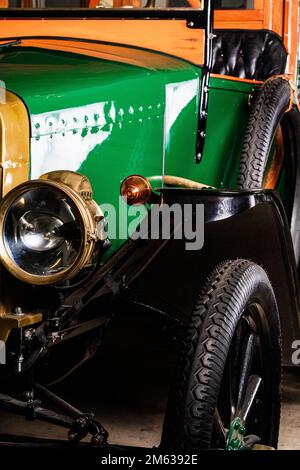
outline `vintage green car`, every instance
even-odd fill
[[[177,370],[170,389],[160,448],[175,451],[196,451],[202,449],[255,449],[261,444],[276,448],[279,432],[281,363],[291,365],[299,333],[299,299],[297,270],[299,259],[299,167],[300,117],[295,78],[297,42],[297,1],[285,3],[283,10],[273,12],[269,0],[216,2],[216,12],[210,0],[186,3],[167,2],[156,9],[154,2],[113,5],[118,8],[93,8],[95,2],[86,2],[84,10],[77,2],[64,4],[76,9],[51,9],[37,1],[39,8],[18,8],[22,2],[1,2],[0,17],[0,100],[1,156],[0,248],[1,270],[0,349],[0,406],[34,419],[43,420],[69,428],[69,441],[78,442],[89,433],[94,446],[105,447],[109,442],[107,432],[91,413],[81,413],[44,386],[58,380],[94,354],[112,317],[132,308],[168,319],[181,331]],[[63,415],[42,406],[37,399],[44,395],[65,410]]]

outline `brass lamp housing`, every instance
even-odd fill
[[[5,196],[0,204],[0,257],[3,264],[11,274],[22,281],[30,284],[41,285],[53,284],[67,280],[78,274],[80,270],[91,262],[98,241],[104,241],[106,237],[104,217],[100,208],[93,199],[93,193],[91,184],[86,177],[75,172],[69,171],[54,171],[43,175],[39,179],[30,181],[23,183],[16,187]],[[73,263],[65,269],[56,273],[42,276],[29,273],[20,268],[11,257],[6,247],[3,233],[6,215],[13,202],[29,190],[43,187],[53,187],[58,189],[68,197],[74,204],[80,217],[78,221],[82,229],[82,236],[81,245],[77,256]]]

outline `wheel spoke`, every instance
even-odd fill
[[[256,335],[253,333],[249,333],[243,343],[245,347],[242,359],[240,373],[240,379],[238,387],[237,409],[240,409],[242,403],[244,399],[247,387],[252,365],[254,353],[256,345]]]
[[[250,375],[244,399],[240,406],[237,410],[237,415],[241,420],[244,424],[246,421],[248,416],[251,409],[259,388],[261,384],[262,380],[262,378],[257,375]]]
[[[234,397],[234,378],[232,370],[233,369],[231,360],[230,359],[228,363],[229,377],[229,383],[230,403],[230,422],[231,422],[235,414],[236,408],[236,401]]]
[[[219,412],[217,408],[215,409],[214,418],[214,423],[216,432],[220,441],[220,445],[225,447],[226,441],[226,429],[225,429],[221,418]]]
[[[241,351],[242,340],[244,327],[243,317],[239,322],[237,326],[235,334],[234,339],[230,353],[229,368],[229,379],[230,395],[231,417],[230,422],[235,415],[238,400],[239,378],[239,370]]]

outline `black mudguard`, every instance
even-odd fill
[[[125,288],[127,299],[164,313],[186,326],[197,297],[207,277],[217,264],[226,259],[247,258],[262,266],[268,274],[274,289],[280,313],[283,342],[283,359],[285,364],[291,364],[292,348],[293,340],[300,339],[299,322],[299,300],[298,279],[292,242],[285,213],[279,197],[275,191],[202,191],[175,189],[164,190],[164,202],[169,204],[176,203],[204,204],[205,212],[205,237],[203,249],[196,251],[186,251],[185,246],[186,240],[147,240],[128,241],[117,255],[122,257],[128,250],[128,255],[123,258],[122,265],[112,276],[114,285],[120,285],[120,295]]]

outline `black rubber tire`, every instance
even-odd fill
[[[255,300],[267,314],[262,320],[265,330],[269,332],[264,339],[266,345],[264,361],[268,364],[263,392],[266,402],[263,408],[267,417],[263,425],[265,429],[262,439],[263,444],[276,447],[278,438],[280,415],[281,351],[279,319],[277,305],[270,281],[262,268],[250,261],[242,259],[224,262],[217,267],[208,279],[205,287],[195,307],[179,358],[175,381],[170,390],[162,435],[161,448],[178,451],[196,451],[210,448],[213,429],[214,412],[218,401],[220,388],[227,357],[237,324],[249,302]]]
[[[282,78],[278,78],[266,81],[263,85],[257,96],[252,108],[244,139],[240,163],[238,178],[238,189],[259,189],[263,187],[263,182],[264,172],[274,138],[281,120],[290,107],[291,89],[289,82]]]

